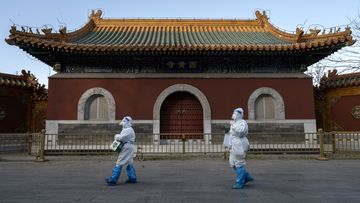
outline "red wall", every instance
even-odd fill
[[[247,102],[252,92],[258,88],[263,87],[270,87],[278,91],[283,98],[285,105],[285,113],[286,119],[315,119],[314,107],[313,90],[312,83],[310,78],[273,79],[265,78],[249,79],[251,78],[235,79],[152,79],[148,78],[136,79],[71,79],[49,78],[48,110],[47,117],[48,120],[77,120],[77,108],[78,102],[82,94],[90,88],[99,87],[106,89],[113,95],[116,105],[116,119],[120,119],[125,115],[130,115],[136,120],[152,120],[154,103],[161,92],[170,86],[176,84],[188,84],[196,87],[206,96],[210,104],[212,115],[212,119],[229,119],[234,108],[242,106],[245,111],[245,118],[247,118]]]
[[[4,109],[6,113],[6,117],[0,121],[0,133],[27,132],[29,106],[31,102],[30,95],[31,97],[31,90],[27,89],[23,89],[10,87],[0,87],[0,106]]]
[[[339,101],[332,106],[331,113],[332,120],[338,125],[344,129],[348,131],[359,131],[360,129],[360,121],[359,119],[355,119],[352,115],[352,108],[355,106],[360,105],[360,95],[354,95],[350,96],[345,96],[341,97]]]

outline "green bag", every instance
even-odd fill
[[[112,144],[110,146],[111,149],[116,152],[120,152],[122,148],[124,145],[124,143],[120,141],[114,140]]]

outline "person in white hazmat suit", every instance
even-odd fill
[[[230,132],[230,144],[229,148],[230,150],[230,154],[229,161],[231,166],[234,170],[236,174],[236,182],[233,186],[233,189],[240,189],[244,187],[245,183],[253,180],[253,178],[245,168],[245,161],[248,149],[249,149],[249,142],[247,138],[248,130],[248,126],[246,122],[243,118],[243,108],[238,108],[233,111],[232,118],[233,120],[229,123],[231,124],[229,134]]]
[[[115,167],[113,168],[112,175],[105,180],[108,185],[116,185],[121,173],[122,168],[126,165],[127,176],[128,174],[128,179],[125,183],[136,183],[137,181],[135,169],[133,163],[134,148],[135,140],[135,133],[132,127],[132,118],[128,116],[125,116],[122,120],[120,124],[122,126],[122,130],[120,134],[115,134],[114,139],[123,143],[124,144],[118,156]]]

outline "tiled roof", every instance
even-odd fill
[[[176,51],[230,51],[239,53],[259,51],[264,52],[295,51],[299,50],[318,49],[334,46],[338,46],[342,47],[354,43],[351,34],[350,28],[340,31],[324,34],[319,34],[320,30],[313,30],[309,33],[304,33],[304,31],[297,29],[295,34],[287,33],[276,28],[269,22],[266,14],[256,11],[256,19],[252,20],[197,20],[175,19],[105,19],[101,18],[101,11],[97,11],[92,13],[87,24],[82,28],[74,32],[67,33],[66,28],[59,30],[59,33],[52,33],[52,29],[42,29],[43,34],[37,33],[24,29],[20,31],[14,26],[12,27],[7,43],[18,46],[68,53],[94,53],[121,54],[129,52],[136,52],[149,51],[153,52]]]
[[[339,75],[336,74],[336,68],[333,72],[329,72],[328,76],[327,77],[325,76],[321,79],[319,88],[321,89],[336,88],[343,87],[360,86],[360,72],[356,73],[345,74]]]
[[[173,26],[165,27],[143,26],[113,27],[110,28],[106,27],[97,27],[82,38],[73,42],[81,45],[90,44],[117,45],[121,44],[133,46],[153,47],[162,46],[182,47],[189,46],[223,45],[260,44],[283,44],[290,43],[290,41],[274,37],[270,32],[266,32],[262,29],[257,30],[250,28],[245,32],[244,28],[240,28],[232,26],[211,27],[203,26],[194,27],[187,25],[183,26]]]
[[[8,74],[0,73],[0,86],[7,86],[22,87],[26,88],[28,87],[32,87],[32,84],[27,82],[25,78],[21,76],[13,75]]]
[[[29,72],[30,71],[26,72],[25,70],[22,70],[22,75],[14,75],[2,73],[0,73],[0,87],[10,87],[27,88],[33,92],[33,99],[39,101],[47,101],[48,94],[47,90],[44,85],[40,85],[34,75]]]
[[[47,90],[41,93],[37,94],[36,93],[33,99],[35,101],[47,101],[48,99],[48,94]]]

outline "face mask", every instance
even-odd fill
[[[232,118],[234,121],[237,117],[237,114],[239,114],[235,111],[234,113],[233,111]]]

